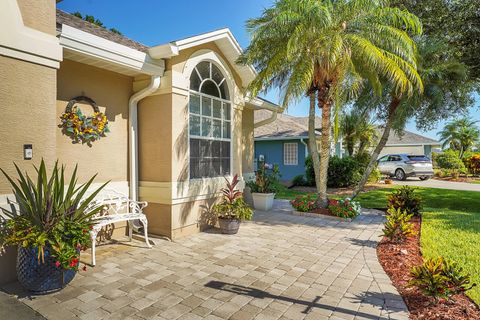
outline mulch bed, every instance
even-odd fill
[[[330,195],[344,195],[351,196],[354,190],[354,188],[328,188],[327,190],[327,194]],[[300,186],[296,186],[291,188],[293,190],[310,193],[316,193],[317,191],[315,187]],[[364,187],[364,192],[375,190],[387,186],[384,184],[377,183],[375,184],[369,184]]]
[[[405,243],[401,244],[391,243],[388,239],[384,237],[379,244],[377,248],[377,254],[381,264],[406,303],[410,312],[410,319],[437,320],[480,319],[480,310],[470,298],[463,294],[459,294],[451,297],[449,301],[442,300],[435,304],[433,298],[426,297],[417,289],[412,287],[408,287],[408,283],[411,278],[409,272],[412,266],[421,264],[423,261],[420,249],[420,234],[421,222],[420,218],[413,218],[416,235],[408,239]]]

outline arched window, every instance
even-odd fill
[[[190,141],[190,178],[214,177],[226,175],[230,174],[230,161],[231,157],[230,153],[231,139],[231,107],[226,80],[222,73],[216,65],[208,61],[202,61],[194,68],[190,77],[189,127]]]

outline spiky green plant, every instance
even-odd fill
[[[252,95],[278,86],[283,94],[281,104],[285,107],[307,95],[310,100],[309,123],[309,146],[314,166],[317,189],[322,207],[327,205],[326,187],[331,135],[331,123],[332,105],[338,111],[344,101],[359,93],[363,79],[367,79],[379,94],[381,91],[381,79],[385,79],[393,84],[396,93],[410,95],[417,90],[422,90],[422,82],[416,71],[415,46],[408,33],[419,34],[422,28],[419,20],[407,11],[389,7],[387,0],[280,0],[275,2],[274,6],[265,10],[259,18],[248,20],[247,26],[252,38],[249,46],[239,60],[240,63],[253,64],[258,71],[258,75],[250,84],[248,88]],[[322,131],[320,157],[318,153],[315,132],[315,101],[322,112]]]
[[[93,222],[91,218],[103,207],[89,208],[89,204],[108,182],[95,190],[87,196],[88,191],[94,180],[96,175],[83,184],[78,186],[77,165],[68,181],[65,177],[65,166],[59,167],[56,161],[49,178],[43,158],[39,167],[35,167],[37,177],[35,182],[28,173],[23,173],[18,166],[14,164],[18,176],[16,180],[9,176],[4,170],[0,169],[10,183],[15,197],[15,202],[9,201],[10,209],[1,208],[5,217],[0,217],[0,248],[6,246],[17,245],[27,248],[38,248],[38,259],[43,262],[45,246],[51,248],[51,253],[64,268],[77,268],[71,261],[78,261],[78,249],[87,247],[90,240],[88,231]]]

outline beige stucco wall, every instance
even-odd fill
[[[93,99],[108,118],[110,132],[104,137],[88,146],[87,144],[73,144],[70,138],[62,133],[59,127],[55,129],[57,154],[59,162],[67,164],[72,167],[78,162],[80,181],[83,181],[98,173],[96,181],[102,182],[109,181],[128,181],[128,102],[132,92],[132,78],[113,72],[72,61],[66,60],[61,63],[58,73],[58,84],[56,110],[57,125],[60,121],[59,117],[64,112],[69,100],[77,96],[83,95]],[[84,114],[90,114],[94,111],[89,105],[79,104]]]
[[[242,170],[244,174],[252,173],[254,170],[253,166],[254,158],[254,110],[245,109],[243,110],[242,127]]]
[[[53,0],[17,0],[18,5],[22,15],[24,25],[31,28],[50,34],[55,35],[56,29],[56,21],[55,14],[56,2]]]
[[[52,163],[56,159],[55,140],[56,117],[55,110],[56,70],[30,63],[0,56],[0,166],[10,174],[14,174],[13,162],[17,163],[22,169],[27,169],[30,173],[34,172],[32,164],[38,164],[42,158],[48,163]],[[33,144],[33,160],[23,160],[23,144]],[[12,192],[10,187],[3,175],[0,179],[0,195]]]

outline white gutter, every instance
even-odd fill
[[[306,142],[305,143],[304,138],[301,138],[300,141],[305,147],[305,157],[308,157],[308,146]]]
[[[145,88],[131,96],[129,103],[129,138],[130,160],[130,177],[129,181],[130,197],[133,200],[138,200],[138,102],[153,93],[159,88],[161,81],[161,75],[153,75],[151,78],[150,84]]]

